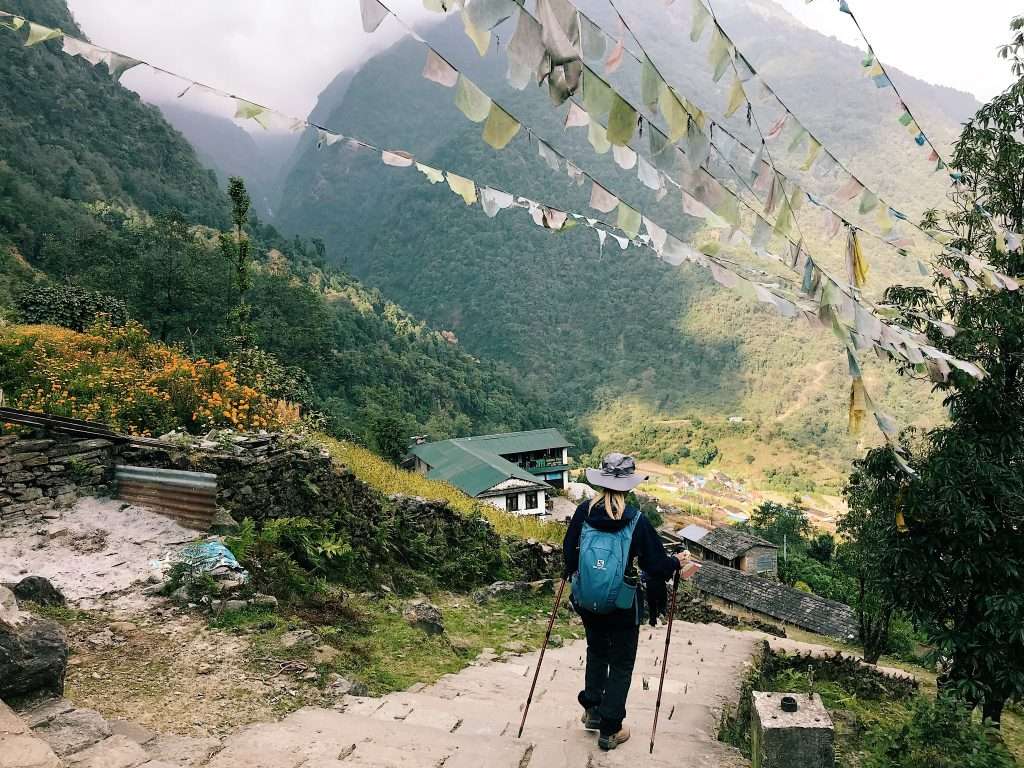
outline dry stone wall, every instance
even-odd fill
[[[56,433],[36,431],[25,435],[0,435],[0,525],[16,520],[40,516],[53,505],[64,506],[71,504],[80,493],[103,493],[112,479],[114,458],[117,448],[112,442],[101,439],[79,439]]]

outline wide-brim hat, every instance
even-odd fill
[[[586,471],[586,479],[591,485],[609,490],[620,492],[627,492],[649,479],[647,475],[641,475],[636,472],[636,466],[633,457],[619,453],[609,453],[602,460],[601,467],[596,469],[590,467]]]

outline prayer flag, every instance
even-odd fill
[[[665,84],[663,80],[648,57],[645,54],[641,63],[641,100],[650,110],[654,111],[657,106],[661,87]]]
[[[479,191],[481,207],[489,218],[494,218],[500,210],[507,209],[513,205],[513,196],[505,192],[487,187]]]
[[[470,179],[449,172],[446,173],[447,182],[451,190],[462,198],[467,205],[472,205],[476,203],[477,199],[476,187],[474,182]]]
[[[711,64],[713,71],[712,77],[714,82],[718,82],[724,74],[729,62],[731,51],[731,46],[726,36],[717,23],[713,27],[711,45],[709,49],[709,63]]]
[[[617,71],[621,65],[624,53],[624,40],[620,38],[604,62],[604,70],[606,74],[611,74]]]
[[[545,162],[551,170],[557,172],[561,170],[560,160],[560,156],[552,147],[542,140],[538,140],[538,154]]]
[[[654,190],[660,190],[663,186],[662,177],[658,170],[645,159],[642,155],[637,155],[638,179],[648,188]]]
[[[875,209],[878,203],[878,198],[876,194],[870,190],[865,188],[861,197],[859,208],[859,214],[864,215]]]
[[[631,170],[637,164],[637,154],[630,147],[621,145],[613,145],[612,150],[613,156],[616,163],[619,167],[625,170]]]
[[[264,107],[235,97],[236,109],[234,119],[252,119],[257,117],[267,110]]]
[[[746,97],[742,83],[737,76],[731,86],[728,104],[725,113],[726,118],[732,116],[746,101]]]
[[[603,58],[606,50],[606,42],[604,32],[587,17],[583,13],[579,14],[582,53],[585,60],[598,61]]]
[[[691,42],[697,42],[701,37],[709,19],[710,15],[702,0],[693,0],[693,7],[690,37]]]
[[[507,48],[508,66],[507,79],[512,87],[521,91],[532,81],[539,81],[539,71],[545,55],[541,27],[531,14],[520,10],[516,28]]]
[[[521,127],[520,123],[502,108],[492,101],[483,132],[483,140],[494,149],[501,150],[516,136]]]
[[[640,213],[626,204],[620,201],[618,205],[617,226],[632,239],[638,235],[642,218]]]
[[[609,213],[618,206],[619,202],[618,198],[600,185],[595,180],[592,184],[592,190],[590,202],[590,207],[603,213]]]
[[[611,144],[608,138],[606,129],[600,123],[592,120],[588,127],[588,140],[597,154],[605,154],[610,150]]]
[[[389,12],[378,0],[360,0],[360,9],[363,28],[366,33],[373,33],[380,25]]]
[[[591,69],[584,67],[583,72],[583,106],[592,118],[602,119],[606,117],[612,108],[614,93],[607,83]]]
[[[489,97],[464,75],[460,73],[457,82],[455,104],[468,119],[474,122],[483,122],[489,115],[492,102]]]
[[[33,22],[28,22],[29,26],[29,34],[23,46],[30,47],[45,41],[61,37],[63,33],[60,29],[47,27]]]
[[[432,49],[428,49],[426,62],[421,75],[425,78],[446,87],[453,87],[457,84],[458,78],[458,71]]]
[[[424,174],[424,175],[432,185],[440,182],[444,180],[444,175],[442,171],[424,164],[416,163],[416,169]]]
[[[478,52],[481,57],[485,56],[490,46],[491,33],[489,29],[477,26],[468,11],[470,6],[462,10],[462,19],[465,34],[473,43]]]
[[[850,284],[858,288],[863,288],[866,283],[868,273],[868,269],[855,228],[851,226],[848,231],[846,251],[846,265]]]
[[[686,133],[687,128],[688,114],[680,100],[670,86],[662,81],[659,91],[658,107],[668,126],[668,132],[669,140],[674,143],[679,141]]]
[[[383,150],[381,153],[382,162],[387,165],[395,167],[410,167],[413,163],[413,158],[409,153],[402,151],[391,151]]]
[[[607,129],[607,139],[614,145],[625,146],[629,144],[632,139],[637,123],[637,113],[623,98],[616,93],[610,113]]]
[[[580,34],[577,9],[567,0],[537,0],[536,14],[542,30],[542,42],[553,66],[557,66],[579,59],[581,53],[578,48]]]

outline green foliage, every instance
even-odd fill
[[[863,763],[864,768],[1013,768],[1017,763],[1002,743],[989,734],[985,726],[972,721],[970,711],[954,698],[939,696],[937,700],[920,698],[914,703],[909,720],[888,722],[871,734],[869,750]]]
[[[806,513],[800,508],[787,506],[768,501],[755,508],[746,524],[752,530],[764,538],[781,547],[785,543],[790,552],[803,552],[812,529]]]
[[[931,288],[898,287],[888,290],[887,299],[901,309],[901,319],[924,334],[941,352],[982,365],[987,374],[978,380],[958,370],[933,386],[944,395],[950,414],[949,425],[902,436],[903,449],[916,475],[911,477],[898,467],[891,451],[870,451],[851,474],[849,496],[874,521],[869,558],[878,575],[872,584],[882,599],[902,608],[928,635],[944,665],[942,684],[972,705],[980,705],[985,717],[998,722],[1006,701],[1024,698],[1024,538],[1020,535],[1024,502],[1024,384],[1019,351],[1024,344],[1024,298],[1019,291],[974,290],[954,276],[951,269],[985,283],[962,253],[988,261],[1001,272],[1019,279],[1024,275],[1024,254],[1002,247],[990,220],[1015,232],[1024,230],[1024,147],[1016,137],[1024,126],[1024,79],[983,107],[964,128],[952,162],[963,183],[952,196],[953,210],[943,215],[931,211],[925,224],[947,234],[954,249],[936,258],[941,267]],[[945,320],[958,328],[954,337],[946,337],[921,317]]]
[[[828,564],[831,560],[835,551],[835,540],[833,536],[827,533],[821,534],[812,538],[808,546],[807,553],[810,557],[823,563]]]
[[[691,449],[690,456],[699,466],[703,467],[707,466],[718,457],[719,453],[718,447],[712,439],[704,437],[696,447]]]
[[[128,320],[128,312],[125,302],[96,291],[90,291],[73,284],[35,285],[17,296],[16,305],[19,321],[28,324],[42,324],[59,326],[82,332],[95,323],[100,317],[104,317],[115,326],[123,325]]]

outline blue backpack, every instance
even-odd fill
[[[642,514],[637,512],[628,524],[618,531],[601,531],[584,522],[580,539],[578,569],[572,578],[572,595],[577,605],[593,613],[606,614],[618,609],[632,609],[636,595],[636,586],[625,583],[625,572],[629,562],[629,553],[634,530]]]

